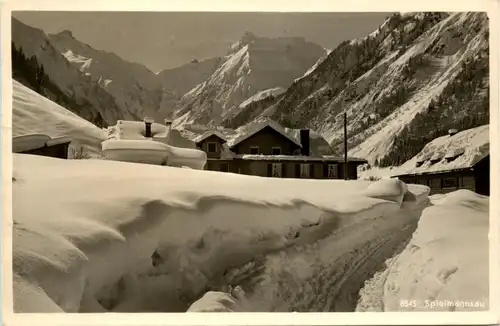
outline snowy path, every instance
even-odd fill
[[[232,275],[224,281],[233,285],[241,285],[247,292],[248,300],[242,310],[246,311],[275,312],[297,311],[302,312],[353,312],[357,304],[359,291],[364,285],[364,281],[372,277],[374,273],[384,267],[385,260],[399,253],[407,243],[415,230],[423,207],[410,209],[353,224],[339,230],[315,244],[308,244],[307,238],[289,249],[275,253],[248,264],[246,268],[236,269],[227,274]]]

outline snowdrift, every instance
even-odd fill
[[[425,209],[419,221],[417,230],[403,252],[398,256],[388,261],[386,270],[376,274],[374,278],[368,282],[362,291],[357,311],[469,311],[488,310],[489,300],[489,198],[479,195],[468,190],[460,190],[444,195],[437,195],[430,197],[433,205]]]
[[[12,110],[13,118],[13,137],[37,134],[41,134],[49,136],[50,138],[69,137],[73,140],[72,146],[75,148],[82,144],[92,154],[100,154],[101,142],[106,139],[106,132],[75,114],[35,92],[13,79],[13,106]]]
[[[206,163],[207,157],[206,153],[200,150],[176,147],[152,140],[117,140],[112,139],[102,142],[102,154],[108,160],[159,165],[166,165],[176,167],[188,167],[194,169],[202,170]]]
[[[14,216],[13,240],[14,302],[16,312],[81,311],[184,311],[209,287],[212,280],[232,266],[241,265],[261,254],[289,246],[299,241],[311,241],[342,225],[375,218],[385,211],[392,212],[399,210],[398,203],[361,195],[370,183],[362,181],[330,181],[273,179],[232,174],[98,160],[62,160],[32,155],[14,154],[13,212]],[[46,195],[48,184],[52,194],[49,201]],[[302,238],[295,238],[299,230]]]

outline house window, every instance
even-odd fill
[[[223,172],[229,172],[229,163],[220,163],[220,171]]]
[[[426,179],[419,179],[418,182],[418,184],[425,185],[427,186],[428,183]]]
[[[470,176],[464,176],[462,180],[462,187],[466,189],[474,190],[475,186],[475,181],[474,177]]]
[[[281,147],[273,147],[272,150],[272,155],[281,155]]]
[[[436,189],[440,189],[441,187],[441,180],[437,178],[434,178],[430,180],[430,187]]]
[[[306,178],[310,177],[310,164],[300,164],[300,177],[302,178]]]
[[[442,188],[457,188],[458,185],[457,178],[443,178],[442,183],[443,181],[443,185]]]
[[[282,164],[280,163],[272,163],[272,171],[271,176],[274,177],[281,177],[282,175]]]
[[[208,152],[211,153],[216,153],[217,151],[217,143],[213,142],[208,142],[210,143],[207,143],[208,148]]]
[[[259,153],[259,147],[257,146],[254,146],[250,147],[250,154],[253,155],[258,155]]]
[[[336,164],[328,164],[328,178],[334,178],[334,179],[338,178],[338,165]]]

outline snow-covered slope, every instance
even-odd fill
[[[386,262],[387,269],[378,273],[367,283],[362,291],[357,311],[469,311],[488,310],[490,293],[489,276],[489,199],[467,190],[461,190],[443,195],[431,196],[432,206],[424,210],[413,237],[401,254]]]
[[[142,65],[137,63],[127,62],[114,53],[97,50],[73,37],[72,33],[66,30],[57,34],[49,34],[49,39],[51,43],[59,52],[63,54],[68,61],[101,87],[107,90],[114,98],[119,107],[124,111],[141,118],[145,115],[152,115],[158,110],[162,96],[162,88],[158,76]]]
[[[277,103],[269,102],[269,106],[261,114],[269,116],[286,126],[295,128],[306,126],[318,131],[334,146],[342,149],[343,129],[342,111],[347,110],[350,155],[367,158],[372,163],[378,161],[384,165],[399,165],[419,152],[427,142],[446,133],[451,128],[462,130],[488,123],[489,93],[489,45],[488,18],[486,13],[410,13],[392,16],[374,32],[365,38],[343,42],[324,59],[319,60],[313,69],[293,83]]]
[[[261,91],[255,94],[247,99],[239,105],[239,108],[244,108],[254,102],[259,101],[267,97],[272,96],[276,97],[284,93],[285,89],[281,87],[276,87],[278,88],[274,88]]]
[[[405,219],[400,201],[407,197],[405,185],[396,179],[373,186],[370,182],[333,180],[328,182],[316,180],[273,179],[233,174],[99,160],[63,160],[32,155],[15,154],[13,167],[16,179],[13,183],[13,245],[14,311],[24,312],[183,311],[231,268],[250,262],[263,254],[278,251],[291,246],[314,242],[329,235],[335,230],[359,229],[368,224],[367,232],[374,236],[373,226],[393,226]],[[330,247],[325,249],[325,259],[339,247],[339,241],[332,241]],[[414,195],[427,197],[421,186],[409,186]],[[49,201],[46,194],[49,186],[51,193]]]
[[[98,85],[96,81],[87,76],[69,62],[52,44],[48,37],[42,30],[30,27],[12,17],[12,41],[17,48],[21,48],[26,57],[36,56],[38,63],[42,65],[51,82],[63,93],[67,96],[64,104],[71,105],[70,110],[76,112],[81,116],[90,121],[104,121],[105,124],[114,124],[117,119],[124,118],[133,119],[134,115],[120,109],[115,102],[112,95]],[[43,92],[48,96],[57,97],[53,90],[44,88]],[[81,58],[74,57],[74,60],[83,60]]]
[[[175,113],[176,117],[182,117],[181,121],[190,122],[207,123],[211,122],[220,123],[229,110],[234,106],[238,107],[242,102],[260,91],[281,87],[288,87],[294,79],[304,74],[325,52],[323,48],[302,38],[278,38],[274,39],[257,37],[250,33],[246,33],[241,40],[234,44],[215,72],[206,80],[184,95],[176,109]]]
[[[162,115],[168,116],[172,115],[181,97],[192,89],[192,88],[206,80],[219,66],[223,59],[218,57],[199,61],[195,60],[182,66],[171,69],[165,69],[157,73],[163,88],[163,95],[159,110]]]
[[[176,93],[176,95],[182,96],[194,87],[207,79],[218,67],[223,58],[217,57],[199,61],[195,60],[182,66],[170,69],[166,69],[159,72],[158,75],[161,81],[163,87]]]
[[[73,146],[84,145],[87,150],[95,154],[99,154],[101,149],[101,142],[106,139],[106,132],[80,117],[55,103],[49,100],[14,80],[13,83],[13,102],[12,111],[13,137],[35,134],[44,134],[51,137],[69,137],[73,139]]]

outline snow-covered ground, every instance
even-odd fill
[[[368,282],[362,291],[357,311],[476,311],[489,309],[489,197],[482,196],[467,190],[460,190],[444,195],[435,195],[430,197],[433,205],[425,209],[419,221],[417,230],[402,253],[386,262],[387,268],[383,271],[378,273]]]
[[[337,301],[308,302],[318,296],[317,287],[322,288],[324,297],[336,293],[341,300],[353,304],[358,290],[351,281],[361,286],[364,279],[369,277],[372,264],[376,265],[391,257],[399,243],[410,236],[421,210],[426,204],[428,187],[409,186],[397,180],[386,180],[376,183],[360,181],[275,179],[233,174],[99,160],[63,160],[23,154],[14,154],[13,205],[14,218],[13,241],[14,303],[16,312],[77,311],[186,311],[189,305],[209,290],[220,290],[229,285],[240,285],[247,293],[247,303],[240,309],[250,311],[284,311],[291,309],[342,310]],[[294,289],[288,281],[303,285],[314,275],[320,275],[310,280],[311,288],[299,288],[286,299],[279,294],[286,289]],[[338,279],[337,288],[327,288],[325,281]],[[51,193],[47,196],[47,184]]]

